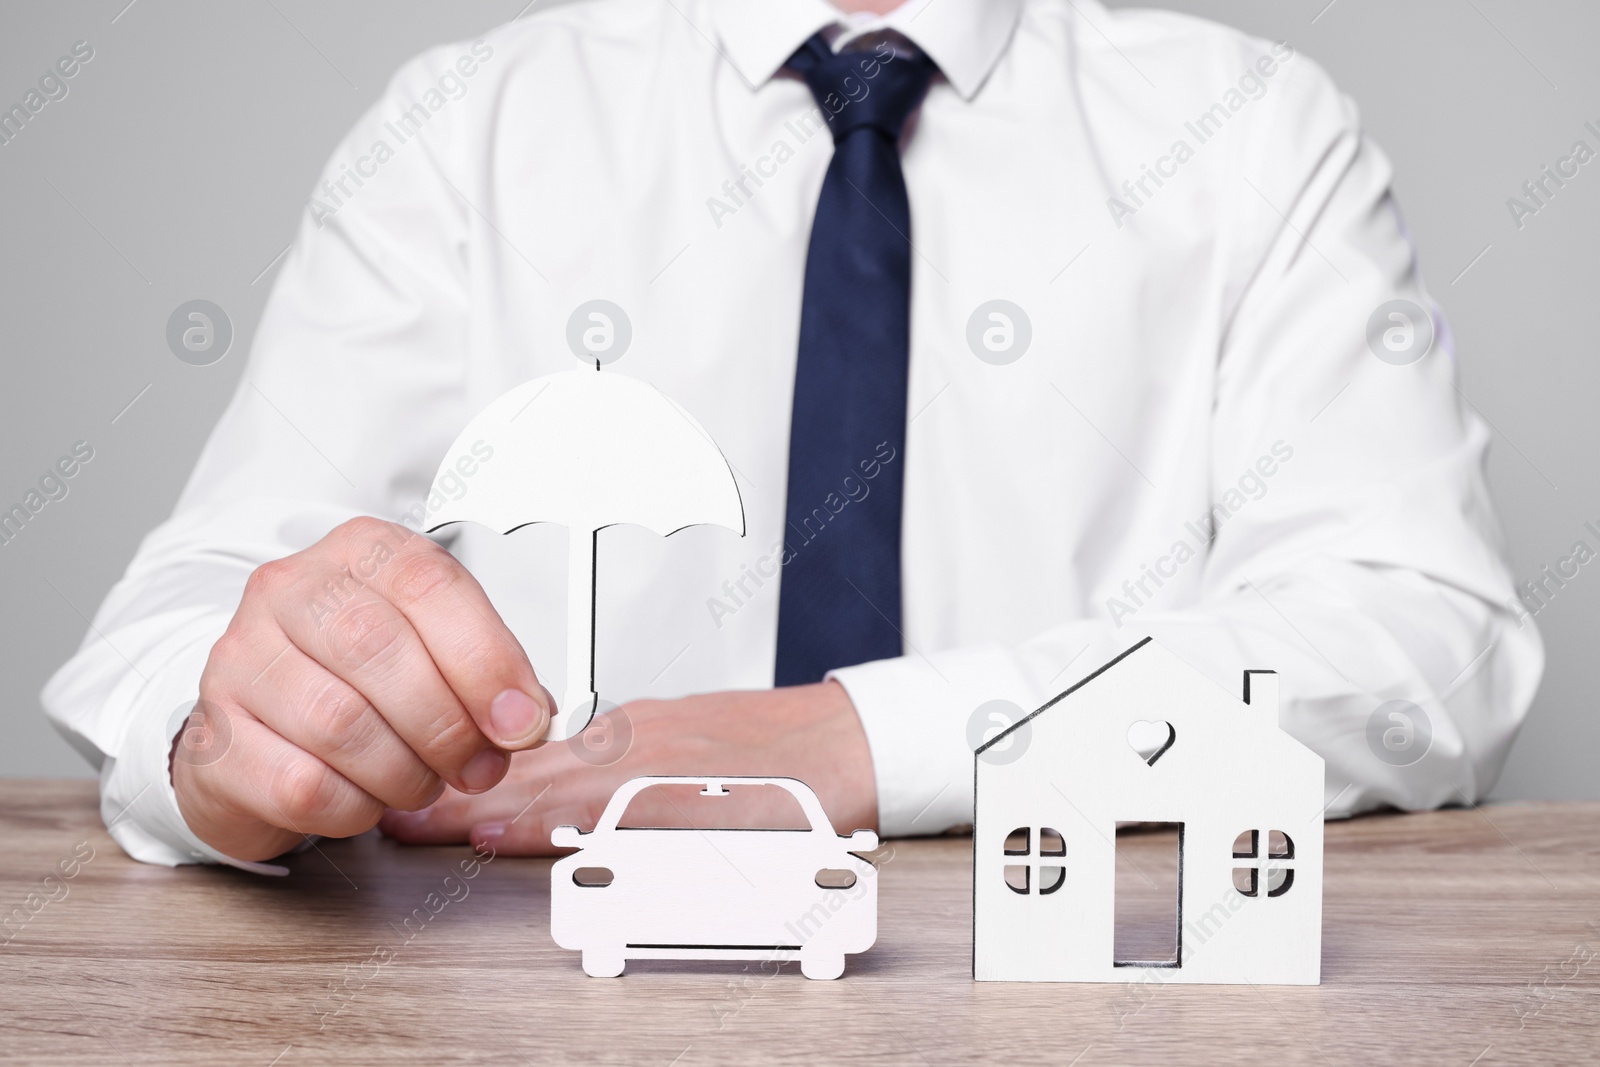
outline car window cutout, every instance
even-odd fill
[[[815,828],[798,801],[786,790],[771,784],[722,784],[716,789],[692,783],[651,784],[632,797],[616,822],[615,828],[622,831],[675,829],[714,830],[747,829],[809,831]],[[759,827],[737,825],[748,815],[752,803],[758,803],[770,813],[763,816]],[[667,820],[678,825],[661,826]]]

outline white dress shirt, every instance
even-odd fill
[[[1390,299],[1432,308],[1390,193],[1390,166],[1322,70],[1294,51],[1177,14],[1106,10],[1092,0],[917,0],[880,21],[855,19],[839,41],[895,31],[932,57],[940,71],[902,142],[914,229],[908,431],[904,446],[904,656],[837,671],[865,724],[886,835],[933,833],[971,821],[973,712],[995,699],[1029,710],[1149,634],[1235,693],[1247,667],[1281,672],[1284,727],[1327,758],[1329,814],[1476,800],[1493,784],[1539,680],[1543,650],[1531,624],[1520,624],[1483,473],[1487,430],[1458,394],[1448,334],[1408,366],[1374,356],[1368,318]],[[648,380],[698,418],[732,463],[748,514],[748,537],[702,526],[665,538],[624,526],[600,535],[597,676],[609,701],[772,684],[791,401],[807,236],[832,148],[805,84],[779,69],[799,43],[842,17],[821,0],[593,0],[543,12],[410,62],[332,156],[261,320],[246,370],[171,519],[151,533],[99,612],[90,637],[44,692],[50,715],[101,767],[104,813],[124,849],[153,863],[223,860],[183,825],[170,785],[167,756],[206,659],[256,565],[307,547],[343,520],[366,513],[420,525],[435,466],[470,416],[513,384],[574,366],[567,321],[585,301],[609,299],[627,313],[632,344],[606,371]],[[552,692],[563,692],[566,531],[542,524],[508,536],[462,527],[452,543],[521,640]],[[1427,755],[1407,767],[1379,757],[1368,720],[1388,700],[1413,701],[1432,727]],[[974,313],[996,299],[1023,310],[998,320]]]

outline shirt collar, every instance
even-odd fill
[[[912,41],[938,65],[941,73],[963,99],[972,99],[1010,43],[1020,12],[1021,0],[907,0],[899,8],[864,25],[897,31]],[[846,18],[826,0],[712,0],[711,12],[724,55],[750,84],[759,86],[769,80],[804,41],[819,30]],[[859,32],[863,24],[852,22],[851,31]]]

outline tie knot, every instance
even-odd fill
[[[785,65],[804,77],[837,143],[854,130],[865,128],[877,129],[892,141],[898,140],[904,124],[925,93],[935,67],[924,54],[905,55],[884,44],[872,49],[835,53],[820,32],[800,47]]]

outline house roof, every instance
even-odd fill
[[[996,735],[975,750],[975,755],[979,755],[1073,693],[1082,688],[1131,655],[1152,642],[1152,638],[1147,636],[1032,712]]]

